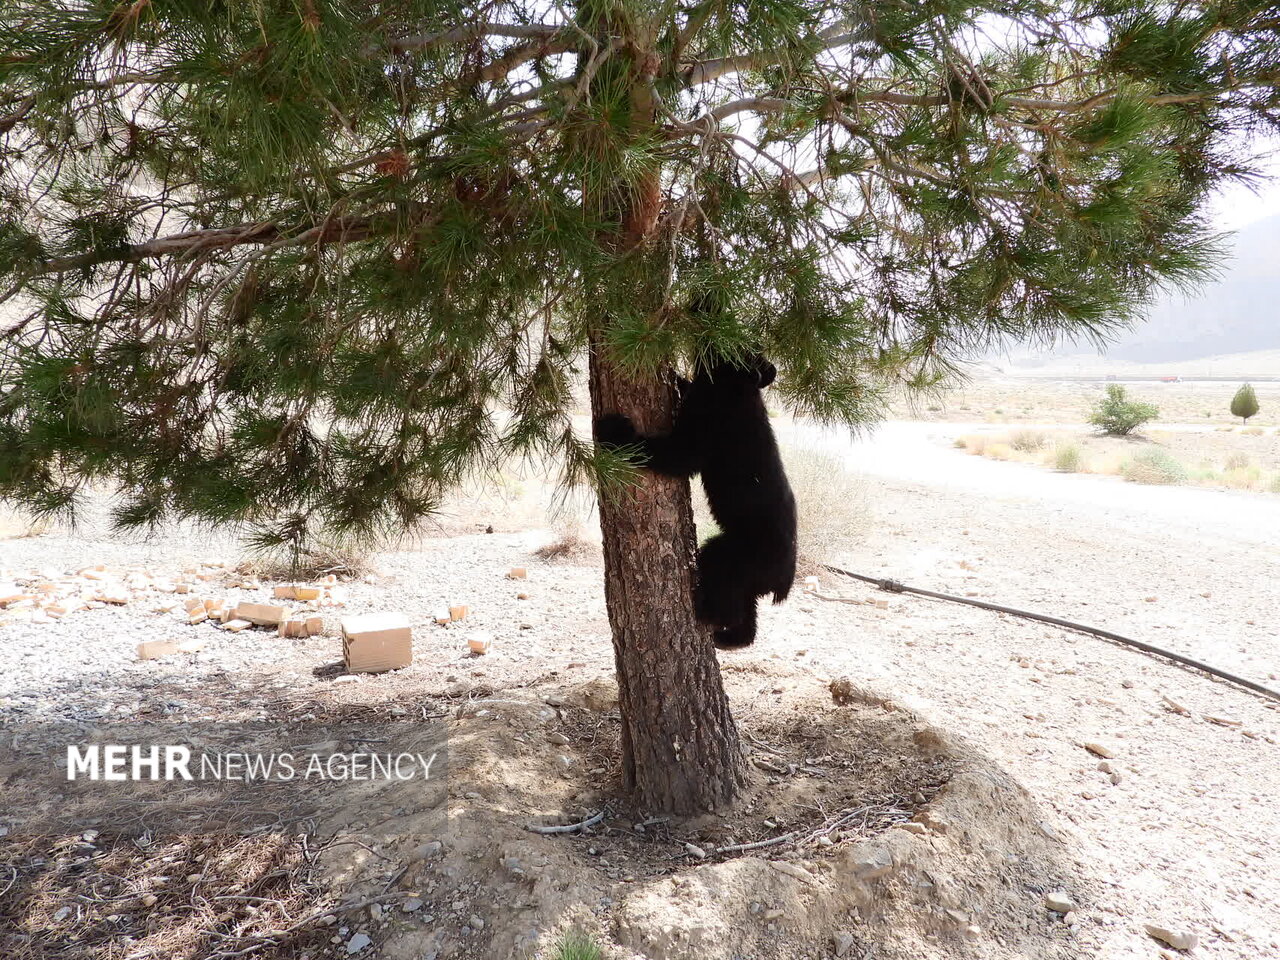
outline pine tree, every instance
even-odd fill
[[[693,533],[687,483],[650,475],[598,450],[570,421],[571,384],[585,362],[594,412],[621,411],[650,431],[671,422],[674,372],[700,355],[762,349],[781,369],[780,390],[796,413],[849,424],[874,418],[886,388],[931,386],[954,372],[959,357],[1012,338],[1104,337],[1133,317],[1160,285],[1194,285],[1214,261],[1214,239],[1199,209],[1211,188],[1250,175],[1235,134],[1275,123],[1280,50],[1270,5],[1127,2],[877,3],[584,0],[562,4],[312,0],[8,0],[0,17],[0,492],[45,512],[74,509],[87,484],[109,478],[120,484],[119,523],[146,526],[173,515],[247,527],[259,544],[300,544],[318,528],[353,537],[398,532],[426,517],[467,470],[525,453],[559,457],[567,480],[601,488],[608,603],[619,670],[625,779],[649,808],[683,811],[721,807],[735,796],[746,769],[710,644],[689,610]]]
[[[1247,420],[1258,413],[1259,405],[1255,391],[1251,384],[1246,383],[1241,386],[1232,398],[1230,405],[1230,411],[1233,416],[1241,417],[1243,423],[1247,424]]]

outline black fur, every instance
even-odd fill
[[[638,443],[650,470],[682,477],[700,473],[710,508],[721,531],[699,550],[695,607],[699,620],[714,627],[715,645],[728,648],[748,645],[755,640],[757,598],[771,593],[776,604],[786,599],[794,580],[796,560],[796,508],[760,391],[774,380],[777,369],[757,355],[741,367],[722,363],[699,370],[692,381],[681,382],[681,399],[672,433],[661,436],[640,437],[628,417],[612,413],[595,421],[596,440],[614,448]]]

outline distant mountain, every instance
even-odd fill
[[[1280,348],[1280,214],[1254,222],[1234,234],[1234,255],[1223,267],[1220,280],[1205,287],[1197,297],[1187,300],[1176,294],[1166,296],[1151,309],[1147,319],[1106,349],[1109,358],[1141,363],[1178,361]]]

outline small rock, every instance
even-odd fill
[[[1108,759],[1113,759],[1116,755],[1114,750],[1108,746],[1097,742],[1087,742],[1083,744],[1083,748],[1097,756]]]
[[[684,846],[686,851],[698,860],[705,859],[707,855],[705,850],[701,847],[692,843],[685,843]]]
[[[485,925],[485,921],[477,915],[472,915],[468,917],[468,924],[475,930],[482,930]]]
[[[894,829],[899,829],[912,834],[919,835],[926,835],[930,832],[928,828],[925,824],[917,822],[905,822],[896,824]]]
[[[1176,950],[1185,951],[1195,948],[1198,944],[1199,940],[1197,935],[1184,932],[1174,931],[1155,924],[1145,924],[1145,930],[1148,935],[1157,940],[1162,942]]]
[[[814,883],[816,879],[812,873],[802,867],[786,861],[769,861],[771,867],[780,872],[807,883]]]
[[[441,841],[436,840],[425,843],[415,848],[410,857],[411,860],[423,860],[435,857],[441,854],[443,849],[443,845]]]
[[[853,936],[846,932],[837,932],[833,937],[833,948],[836,957],[846,957],[853,946],[854,942]]]
[[[56,921],[62,921],[68,918],[72,912],[72,907],[65,906],[60,908],[54,913],[53,918]]]
[[[893,872],[894,864],[890,852],[883,848],[876,848],[862,853],[853,859],[852,866],[855,877],[860,880],[868,880],[880,878]]]
[[[1055,912],[1066,914],[1076,910],[1077,906],[1070,896],[1065,891],[1057,890],[1049,893],[1045,895],[1044,901],[1047,908]]]
[[[370,946],[372,942],[370,937],[366,934],[362,933],[357,933],[349,939],[346,945],[346,951],[348,955],[354,954]]]
[[[569,738],[563,734],[558,732],[550,732],[547,737],[547,741],[555,745],[565,746],[570,743]]]

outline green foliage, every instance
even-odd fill
[[[550,956],[552,960],[605,960],[603,951],[593,938],[583,932],[576,930],[571,930],[562,936],[555,945]]]
[[[1053,459],[1053,463],[1056,470],[1071,473],[1079,472],[1083,469],[1084,458],[1079,447],[1074,444],[1064,444],[1055,448]]]
[[[1241,417],[1243,423],[1247,423],[1248,419],[1257,414],[1259,410],[1259,405],[1255,391],[1251,384],[1246,383],[1241,386],[1232,398],[1230,405],[1230,411],[1233,416]]]
[[[1156,448],[1140,452],[1124,462],[1121,467],[1121,474],[1127,480],[1139,483],[1161,485],[1182,484],[1188,481],[1188,473],[1184,465],[1165,450]]]
[[[523,456],[558,459],[568,480],[620,490],[631,475],[622,459],[598,453],[569,418],[591,344],[602,361],[642,379],[666,374],[708,354],[762,350],[780,367],[779,398],[797,413],[852,425],[875,419],[896,387],[927,391],[957,373],[960,358],[1012,340],[1103,339],[1135,317],[1161,286],[1193,286],[1214,267],[1216,245],[1200,208],[1214,188],[1252,175],[1236,134],[1276,121],[1280,40],[1258,5],[1167,5],[1135,0],[874,5],[765,0],[749,4],[549,3],[462,4],[448,0],[260,0],[255,3],[10,1],[0,12],[0,492],[46,512],[73,508],[86,483],[112,479],[121,487],[120,522],[145,525],[173,515],[251,526],[261,546],[299,545],[318,527],[343,541],[400,530],[426,516],[464,473]]]
[[[1107,387],[1106,396],[1093,405],[1088,421],[1110,436],[1128,436],[1134,429],[1158,417],[1158,408],[1153,405],[1127,399],[1125,387],[1117,384],[1112,384]]]

